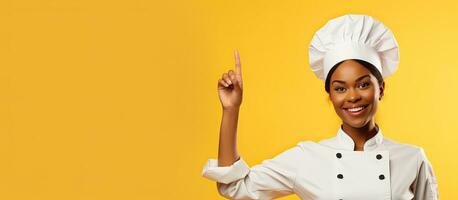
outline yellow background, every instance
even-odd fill
[[[222,114],[216,87],[221,74],[234,67],[233,49],[238,47],[241,57],[244,79],[244,97],[239,120],[239,152],[251,166],[272,157],[304,140],[318,140],[334,136],[340,123],[324,90],[324,84],[313,75],[308,66],[308,45],[315,31],[330,19],[347,13],[368,14],[380,20],[393,31],[400,46],[401,61],[398,72],[386,80],[386,92],[376,117],[385,136],[394,140],[423,147],[435,170],[438,179],[440,199],[457,199],[458,139],[457,99],[458,95],[458,3],[453,1],[356,1],[352,0],[332,1],[327,0],[315,1],[296,0],[290,1],[233,0],[217,1],[77,0],[66,1],[52,0],[7,0],[0,4],[0,199],[10,200],[23,199],[31,200],[162,199],[219,199],[215,183],[202,177],[201,172],[207,159],[217,157],[219,127]],[[295,195],[283,199],[298,199]]]

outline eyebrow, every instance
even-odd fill
[[[355,80],[358,81],[366,77],[370,77],[370,75],[368,74],[361,76],[360,77]],[[332,81],[332,83],[337,82],[341,83],[345,83],[345,81],[339,80],[336,80]]]

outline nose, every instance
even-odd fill
[[[359,92],[352,88],[351,90],[350,88],[348,94],[347,92],[346,100],[349,102],[356,102],[360,100],[361,98],[361,94],[360,96]]]

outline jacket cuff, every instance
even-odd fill
[[[211,180],[213,180],[217,182],[228,184],[229,183],[243,178],[249,173],[250,169],[246,162],[240,157],[241,158],[232,164],[233,165],[228,166],[218,167],[218,160],[216,159],[208,159],[208,160],[204,167],[202,172],[202,176]]]

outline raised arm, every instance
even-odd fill
[[[242,83],[241,64],[239,55],[237,50],[234,51],[235,63],[235,71],[230,69],[227,73],[223,73],[222,77],[218,81],[218,92],[220,101],[222,105],[223,114],[222,119],[220,130],[219,146],[218,157],[218,166],[227,166],[231,165],[240,158],[240,157],[237,151],[237,131],[238,117],[242,99],[243,90]]]
[[[235,50],[235,70],[230,70],[222,75],[222,78],[218,82],[218,92],[222,106],[223,114],[220,133],[218,159],[209,159],[203,168],[202,175],[208,179],[216,181],[218,192],[223,196],[232,199],[271,199],[293,194],[294,183],[298,168],[297,162],[299,158],[303,157],[302,151],[299,145],[289,149],[276,156],[250,168],[237,151],[237,128],[238,116],[242,99],[242,82],[241,63],[237,50]]]

